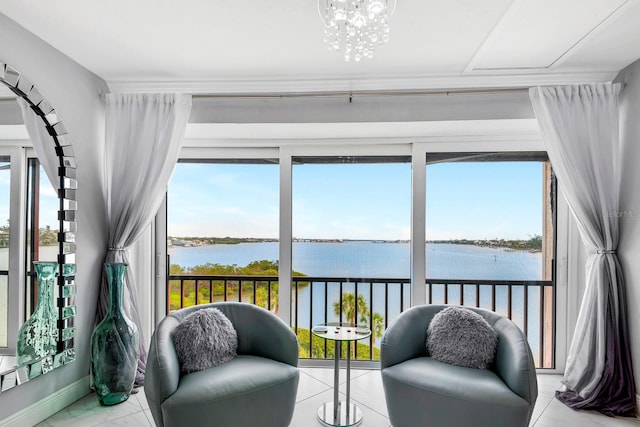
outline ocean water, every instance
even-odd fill
[[[369,241],[348,241],[341,243],[319,242],[294,242],[292,246],[292,261],[294,270],[310,276],[335,277],[404,278],[410,277],[410,243],[388,243]],[[541,253],[455,244],[426,244],[427,277],[440,279],[541,280],[542,274],[542,258]],[[254,260],[278,260],[278,242],[273,242],[228,244],[189,247],[173,247],[168,250],[171,263],[187,267],[209,263],[244,266]]]
[[[320,242],[294,242],[292,246],[292,257],[293,269],[308,276],[343,278],[410,278],[410,243],[362,241],[348,241],[340,243]],[[542,253],[454,244],[428,244],[426,246],[427,277],[435,279],[533,280],[542,280]],[[209,263],[244,266],[253,260],[278,260],[278,242],[262,242],[230,245],[215,245],[192,247],[173,247],[168,250],[171,263],[187,267]],[[339,301],[340,283],[322,282],[299,290],[297,297],[297,318],[295,294],[292,309],[292,315],[297,326],[305,328],[327,321],[338,321],[333,306]],[[360,283],[357,290],[373,308],[373,312],[381,313],[388,324],[402,311],[401,302],[405,309],[409,307],[410,291],[408,284],[401,290],[399,285],[389,284],[388,295],[389,301],[385,304],[385,284]],[[534,355],[538,352],[539,316],[538,308],[539,288],[530,288],[528,298],[528,336]],[[512,320],[521,327],[524,323],[524,288],[515,286],[512,290]],[[498,287],[496,291],[496,312],[507,315],[507,287]],[[480,288],[480,307],[491,308],[491,287],[485,286]],[[462,290],[465,305],[475,305],[475,287],[468,286]],[[432,288],[432,303],[444,303],[444,285]],[[449,303],[457,303],[460,298],[460,286],[450,286],[448,291]],[[346,282],[343,286],[343,292],[355,292],[355,284]],[[325,285],[328,300],[325,305]],[[379,346],[379,339],[373,345]]]

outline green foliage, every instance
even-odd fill
[[[58,244],[58,230],[53,230],[48,226],[45,228],[39,228],[39,242],[40,246],[52,246]]]
[[[247,238],[225,237],[169,237],[168,239],[172,242],[181,242],[186,243],[190,246],[194,246],[222,244],[237,244],[244,243],[267,242],[277,242],[277,239],[267,238]]]
[[[278,282],[271,282],[271,290],[270,294],[268,281],[256,281],[255,294],[253,281],[239,281],[231,276],[278,276],[278,261],[261,260],[252,262],[243,267],[210,263],[186,268],[176,264],[170,265],[170,275],[226,276],[226,300],[250,302],[267,309],[269,300],[271,300],[271,312],[278,313]],[[181,294],[180,280],[171,280],[169,284],[169,303],[171,311],[184,307],[225,300],[225,280],[218,280],[204,279],[200,280],[184,280]],[[319,359],[327,358],[332,359],[335,353],[333,342],[328,341],[325,348],[325,340],[310,333],[308,329],[298,328],[297,334],[300,346],[299,357]],[[378,313],[373,313],[373,327],[371,339],[352,343],[352,357],[357,352],[356,360],[379,360],[380,349],[373,347],[373,359],[370,359],[370,341],[372,346],[376,339],[381,337],[384,329],[384,317]],[[355,324],[356,315],[359,322],[369,325],[370,312],[364,296],[359,294],[356,311],[355,297],[354,293],[344,293],[343,298],[343,319]],[[340,314],[339,301],[332,306],[336,315]],[[346,358],[347,345],[343,345],[341,357]],[[293,276],[304,277],[302,273],[293,271]],[[308,286],[308,282],[299,282],[299,286]]]
[[[52,246],[58,244],[58,231],[54,230],[47,226],[47,227],[39,229],[39,246]],[[5,248],[9,247],[9,238],[10,230],[9,226],[0,226],[0,248]]]
[[[9,247],[9,231],[10,231],[8,226],[0,226],[0,248],[5,248]]]
[[[340,301],[333,302],[333,308],[335,316],[340,316],[341,311],[346,322],[353,324],[362,324],[369,325],[370,310],[363,294],[358,294],[357,303],[355,301],[355,293],[343,293],[342,298],[342,309],[340,306]],[[372,321],[372,341],[375,342],[376,338],[381,338],[384,331],[384,316],[374,311]],[[356,323],[356,316],[358,320]]]
[[[356,317],[358,317],[358,323],[366,323],[369,317],[369,311],[367,303],[363,295],[362,294],[358,294],[357,305],[355,301],[355,295],[352,293],[344,293],[342,296],[342,309],[340,306],[340,300],[333,303],[334,314],[339,317],[342,310],[343,317],[347,322],[356,325]]]
[[[183,288],[181,293],[180,280],[170,280],[169,285],[169,307],[170,311],[194,305],[227,300],[250,302],[269,310],[269,299],[271,303],[271,311],[278,313],[278,297],[279,286],[277,281],[272,281],[269,292],[269,281],[255,281],[255,291],[253,281],[226,279],[226,288],[224,280],[183,280]],[[216,263],[208,263],[187,268],[174,264],[170,264],[170,275],[230,276],[264,276],[277,277],[279,272],[278,261],[260,260],[254,261],[243,267],[235,265],[224,265]],[[304,274],[294,271],[293,276],[304,276]]]
[[[311,333],[308,329],[298,328],[297,336],[299,343],[299,358],[322,359],[333,359],[335,355],[335,349],[334,342],[319,337]],[[380,349],[373,346],[373,351],[372,358],[370,358],[370,347],[367,339],[355,342],[357,344],[352,347],[351,354],[352,360],[380,360]],[[341,345],[341,357],[346,358],[347,345]],[[357,357],[353,356],[357,350]],[[311,348],[310,345],[310,338],[311,340]],[[326,343],[326,352],[325,350]]]
[[[530,248],[535,249],[541,250],[542,248],[542,236],[540,235],[534,234],[536,235],[530,236],[530,238],[527,242],[527,244]]]
[[[382,337],[384,332],[385,327],[384,322],[384,317],[379,313],[375,312],[373,315],[372,324],[373,324],[372,335],[372,345],[375,343],[376,339]]]
[[[446,240],[430,240],[426,242],[439,244],[444,243],[452,244],[469,245],[485,247],[492,247],[507,248],[515,250],[519,250],[540,251],[542,248],[542,236],[535,234],[527,240],[507,240],[503,239],[483,240],[456,239]]]

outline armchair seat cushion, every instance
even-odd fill
[[[384,369],[382,373],[384,389],[387,400],[399,417],[405,419],[407,423],[398,423],[398,425],[443,426],[461,426],[472,425],[480,427],[509,427],[521,425],[521,420],[527,417],[530,407],[529,402],[512,392],[494,371],[462,367],[440,362],[429,357],[419,357]]]
[[[202,405],[209,405],[221,400],[236,399],[255,391],[264,391],[269,388],[277,387],[283,383],[289,382],[298,377],[298,371],[296,367],[266,358],[248,355],[240,355],[226,363],[212,368],[187,374],[181,377],[180,384],[176,392],[164,402],[166,408],[179,407],[189,410],[196,410]],[[254,402],[248,401],[249,406],[254,406]]]
[[[484,405],[492,405],[520,407],[526,411],[528,407],[528,402],[512,392],[496,373],[490,370],[480,370],[473,368],[462,367],[438,361],[426,356],[409,360],[385,369],[382,374],[386,380],[400,382],[409,387],[434,395],[441,395],[467,402],[474,401]]]
[[[176,392],[163,403],[162,410],[165,425],[182,425],[187,426],[202,425],[208,420],[212,420],[210,425],[231,426],[286,426],[294,409],[299,374],[296,367],[280,362],[258,356],[240,355],[223,365],[187,374],[181,377],[180,384]]]

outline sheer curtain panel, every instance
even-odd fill
[[[136,324],[140,333],[140,356],[135,386],[143,385],[147,353],[137,306],[138,289],[151,286],[151,283],[135,283],[129,256],[128,249],[140,236],[150,224],[162,201],[177,160],[187,122],[191,109],[191,96],[179,94],[107,94],[106,99],[105,186],[104,190],[108,227],[108,245],[105,263],[129,263],[125,278],[125,311]],[[97,324],[107,313],[109,301],[108,285],[103,271],[96,318]]]
[[[31,141],[40,163],[43,167],[47,176],[53,187],[56,190],[60,188],[60,179],[58,175],[58,170],[60,163],[52,139],[43,122],[33,111],[26,101],[21,98],[16,98],[17,101],[20,106],[24,123]]]
[[[567,360],[563,382],[565,390],[556,393],[557,398],[572,408],[594,409],[608,415],[635,416],[635,389],[631,358],[627,319],[624,276],[616,253],[619,237],[618,225],[621,154],[619,136],[618,101],[619,85],[608,83],[554,87],[530,88],[530,96],[551,163],[577,223],[583,241],[589,252],[586,264],[586,286]]]

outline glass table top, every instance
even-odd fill
[[[369,337],[371,333],[370,329],[365,326],[356,326],[350,323],[345,323],[334,322],[330,323],[326,323],[314,326],[312,331],[316,336],[330,340],[339,341],[354,341],[363,339]]]

